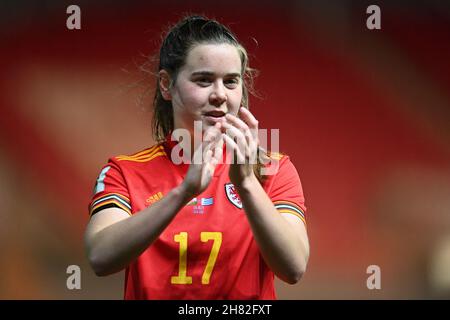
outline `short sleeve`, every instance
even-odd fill
[[[287,213],[292,214],[298,217],[306,224],[306,217],[305,215],[306,211],[305,200],[302,185],[296,168],[290,160],[288,156],[284,155],[280,161],[278,172],[271,178],[272,182],[268,194],[276,209],[281,213]]]
[[[95,185],[91,202],[89,204],[89,213],[91,216],[103,209],[114,207],[122,209],[131,215],[130,197],[126,182],[122,172],[120,168],[113,160],[109,160],[107,164],[102,169],[97,178]]]

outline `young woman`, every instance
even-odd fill
[[[287,156],[271,155],[279,163],[277,173],[266,177],[260,173],[264,165],[251,163],[258,153],[258,122],[248,109],[248,92],[246,82],[249,70],[247,53],[231,31],[217,21],[198,16],[190,16],[177,23],[167,34],[160,49],[157,88],[154,103],[155,110],[153,124],[157,145],[132,155],[111,158],[98,177],[90,207],[91,217],[85,235],[86,248],[89,261],[97,276],[105,276],[125,269],[125,299],[275,299],[274,274],[289,284],[297,283],[306,269],[309,253],[309,247],[304,215],[305,209],[303,192],[297,171]],[[194,152],[190,158],[200,155],[202,161],[189,164],[173,161],[178,142],[171,139],[177,131],[189,132],[192,140],[186,141]],[[194,140],[195,122],[202,125],[202,143],[197,145]],[[231,153],[236,161],[230,164],[223,160]]]

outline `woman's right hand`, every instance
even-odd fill
[[[207,188],[211,181],[217,164],[222,160],[223,152],[223,141],[221,129],[221,123],[216,123],[215,126],[210,127],[203,133],[203,140],[200,146],[195,150],[193,159],[201,159],[201,164],[196,164],[193,160],[190,165],[182,186],[187,195],[190,199],[201,193]]]
[[[205,190],[211,182],[217,164],[222,160],[223,152],[223,143],[220,123],[208,128],[203,135],[203,141],[193,154],[199,159],[200,164],[191,163],[185,178],[179,187],[175,188],[159,201],[131,216],[120,208],[108,208],[98,211],[90,220],[85,236],[85,241],[89,261],[97,275],[108,275],[126,268],[131,262],[136,260],[160,235],[178,212],[185,206],[187,202]]]

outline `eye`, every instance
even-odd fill
[[[210,85],[212,81],[210,81],[212,80],[206,77],[199,77],[201,78],[196,78],[194,81],[194,82],[203,87],[206,87]]]
[[[230,78],[232,79],[228,79],[224,80],[224,83],[226,87],[232,89],[236,88],[239,84],[239,79],[237,78]]]

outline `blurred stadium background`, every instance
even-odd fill
[[[4,1],[0,2],[0,206],[0,299],[122,299],[123,273],[100,279],[91,271],[84,254],[82,237],[88,218],[87,207],[96,176],[109,156],[134,152],[151,144],[151,93],[155,80],[138,72],[145,56],[156,52],[161,32],[187,12],[208,14],[231,26],[251,53],[251,65],[261,71],[255,86],[262,99],[252,98],[251,108],[264,128],[280,128],[281,150],[290,155],[299,172],[305,190],[311,253],[308,270],[299,284],[292,286],[277,282],[279,299],[385,299],[450,298],[450,5],[448,1],[226,1],[94,1]],[[80,5],[82,30],[70,32],[66,27],[66,8],[72,4]],[[81,291],[66,289],[66,267],[73,264],[82,267]],[[366,9],[371,3],[381,6],[381,30],[370,31],[366,27]],[[378,265],[381,269],[381,290],[367,290],[368,265]]]

